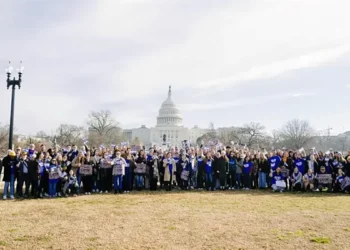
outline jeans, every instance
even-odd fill
[[[15,176],[16,175],[12,174],[10,176],[10,182],[5,182],[4,189],[4,191],[3,196],[7,196],[8,188],[10,185],[10,196],[14,197],[12,196],[14,196],[14,186]]]
[[[208,190],[212,189],[213,176],[212,173],[206,173],[206,189]]]
[[[50,197],[52,197],[56,195],[56,190],[57,182],[53,181],[49,181],[49,193]]]
[[[125,169],[124,182],[124,190],[129,191],[131,191],[132,181],[132,173],[130,171],[126,170]]]
[[[197,171],[192,171],[190,182],[190,186],[195,187],[197,187]]]
[[[260,171],[259,174],[259,188],[266,188],[266,173]]]
[[[239,173],[236,173],[236,189],[240,189],[241,187],[241,175],[243,174]]]
[[[114,190],[116,191],[120,191],[120,192],[122,191],[123,177],[122,175],[117,175],[113,176],[114,178]]]
[[[138,188],[142,188],[144,183],[144,179],[142,175],[137,175],[135,176],[136,182],[136,187]]]

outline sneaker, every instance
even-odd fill
[[[108,191],[106,189],[105,193],[108,194]]]
[[[61,193],[59,191],[57,195],[59,197],[61,197]]]
[[[43,194],[41,192],[39,196],[41,198],[43,198]]]
[[[95,193],[95,189],[92,189],[92,193]]]
[[[48,197],[50,196],[46,193],[45,192],[44,197]]]
[[[319,189],[314,190],[317,192],[319,192]]]
[[[232,190],[235,190],[234,186],[233,188],[232,186]]]
[[[77,194],[73,194],[73,197],[77,197]]]
[[[246,190],[249,190],[249,188],[246,188]]]
[[[99,189],[96,189],[96,193],[99,193]]]
[[[100,194],[104,193],[102,192],[104,191],[100,191]]]
[[[88,195],[91,195],[90,191],[89,193],[88,191]]]
[[[283,190],[280,190],[280,193],[283,193]]]
[[[7,196],[3,196],[3,200],[6,200],[7,198]]]
[[[88,195],[87,191],[86,193],[85,191],[85,195]]]
[[[127,193],[130,193],[130,191],[127,191]]]
[[[124,191],[124,193],[127,193],[127,191]]]

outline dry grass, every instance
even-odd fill
[[[213,193],[201,192],[163,193],[135,193],[121,196],[105,195],[82,196],[75,198],[48,200],[0,201],[0,249],[350,249],[350,210],[350,197],[341,195],[303,194],[276,194],[250,191],[252,192],[217,192]]]

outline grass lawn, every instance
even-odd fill
[[[177,192],[167,193],[159,191],[155,193],[146,192],[123,195],[97,195],[45,200],[0,201],[0,249],[167,249],[315,249],[350,249],[350,196],[326,194],[275,194],[257,191],[241,192],[233,191],[208,193],[204,192]]]

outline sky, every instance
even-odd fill
[[[182,112],[185,127],[199,126],[207,129],[211,121],[216,127],[239,126],[251,122],[258,122],[266,126],[268,132],[280,128],[289,120],[296,118],[306,120],[320,133],[330,127],[332,135],[350,130],[350,112],[349,105],[350,85],[350,48],[349,15],[350,1],[342,0],[181,0],[0,0],[0,67],[6,68],[10,59],[15,69],[23,61],[24,70],[22,88],[16,92],[15,117],[16,133],[34,135],[41,130],[52,134],[60,124],[85,125],[90,111],[94,110],[109,109],[123,128],[134,128],[144,124],[148,127],[155,126],[159,108],[167,96],[168,86],[172,85],[172,98]],[[6,76],[3,70],[3,86],[0,90],[0,124],[9,124],[11,95],[10,90],[6,90]]]

